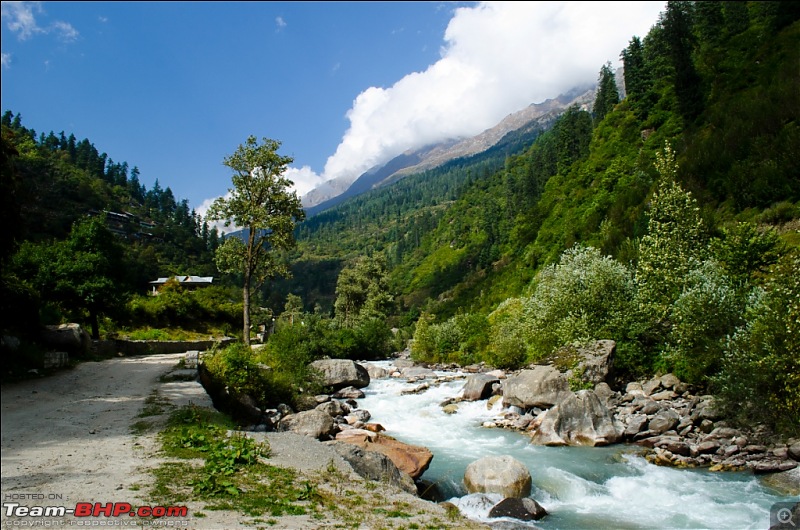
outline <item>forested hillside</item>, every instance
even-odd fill
[[[624,96],[610,64],[598,65],[597,93],[592,109],[570,107],[552,123],[510,134],[489,152],[457,160],[350,199],[297,225],[291,277],[268,282],[254,303],[254,322],[272,323],[272,335],[257,359],[248,348],[233,349],[217,368],[237,367],[242,388],[255,385],[279,400],[295,396],[308,361],[324,357],[378,358],[411,342],[412,357],[421,362],[484,363],[514,369],[532,362],[555,362],[570,368],[569,346],[599,339],[615,339],[618,382],[670,371],[693,386],[719,395],[731,418],[765,423],[777,430],[800,435],[800,75],[800,9],[797,2],[670,2],[646,36],[634,36],[620,53],[624,66]],[[30,334],[41,324],[75,321],[90,325],[94,335],[116,336],[134,328],[185,329],[207,334],[234,329],[243,309],[235,273],[218,279],[225,285],[189,293],[172,284],[158,297],[144,296],[148,280],[174,274],[215,275],[214,255],[220,236],[157,180],[149,191],[141,184],[138,170],[99,152],[90,141],[61,133],[38,134],[22,125],[22,117],[7,110],[2,119],[2,209],[4,232],[2,281],[3,333]],[[259,361],[275,369],[269,376],[250,368]]]
[[[763,386],[759,397],[783,412],[799,410],[798,387],[798,250],[800,242],[800,15],[795,2],[670,2],[647,36],[632,36],[622,55],[626,96],[620,101],[610,67],[599,64],[598,93],[592,112],[572,108],[522,152],[475,163],[465,159],[356,198],[307,220],[299,229],[300,251],[297,281],[283,288],[303,296],[307,306],[332,300],[332,283],[304,290],[305,273],[323,258],[332,278],[337,267],[359,253],[385,257],[400,327],[416,320],[412,352],[417,360],[477,362],[513,367],[551,355],[561,346],[590,339],[613,338],[618,341],[619,369],[626,377],[671,370],[694,384],[731,392],[756,392],[735,382],[742,373],[758,373]],[[766,307],[778,307],[772,322],[761,321]]]
[[[183,321],[208,312],[161,307],[145,298],[151,280],[175,274],[209,276],[218,276],[212,257],[220,239],[215,228],[210,228],[188,205],[187,201],[177,199],[169,187],[162,187],[157,179],[150,190],[141,184],[139,170],[125,162],[115,162],[87,139],[78,141],[73,134],[38,133],[25,127],[22,116],[7,110],[2,117],[2,164],[3,268],[2,281],[3,331],[14,334],[34,334],[40,324],[55,324],[67,319],[90,325],[96,337],[100,327],[109,334],[129,324],[155,325]],[[159,302],[164,307],[167,297]]]

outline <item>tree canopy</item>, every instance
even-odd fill
[[[294,183],[285,177],[285,171],[294,158],[281,155],[277,152],[281,144],[276,140],[263,138],[261,145],[252,134],[233,154],[225,158],[223,163],[233,171],[232,182],[233,186],[226,197],[220,197],[213,203],[208,213],[208,220],[224,220],[227,226],[234,225],[242,229],[242,237],[227,237],[216,251],[216,262],[220,272],[241,273],[243,277],[243,339],[248,346],[250,342],[250,312],[251,294],[269,278],[279,274],[287,275],[290,271],[278,254],[293,247],[295,243],[294,234],[295,223],[303,219],[304,213],[298,195],[290,189]]]

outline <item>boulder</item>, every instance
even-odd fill
[[[607,380],[612,369],[616,345],[615,340],[599,340],[594,342],[578,347],[575,352],[578,362],[574,372],[583,381],[596,385]]]
[[[371,379],[378,379],[385,378],[389,376],[389,371],[382,367],[369,363],[365,363],[364,365]]]
[[[768,530],[796,530],[798,520],[800,520],[800,502],[797,502],[792,505],[791,503],[781,503],[772,507],[778,509],[771,513],[771,523],[776,523],[771,525]]]
[[[79,324],[73,323],[67,324],[45,326],[41,331],[40,340],[45,346],[65,351],[69,353],[82,354],[88,353],[92,345],[92,341],[91,337]]]
[[[337,399],[361,399],[365,397],[365,393],[358,388],[352,386],[348,386],[338,390],[331,395],[332,398]]]
[[[528,468],[521,462],[507,455],[488,456],[472,462],[467,466],[464,477],[464,482],[468,493],[496,493],[508,498],[520,498],[529,496],[531,491],[532,479]]]
[[[326,412],[314,409],[288,415],[282,418],[278,425],[278,431],[289,431],[319,439],[328,439],[333,433],[335,428],[333,418]]]
[[[493,507],[488,514],[489,518],[509,517],[525,521],[538,520],[546,516],[549,513],[537,502],[533,498],[526,497],[524,498],[505,498]]]
[[[569,384],[567,377],[551,366],[540,365],[530,370],[523,370],[517,375],[509,377],[505,382],[504,386],[503,405],[507,407],[514,406],[527,411],[535,407],[548,408],[552,406],[570,393]]]
[[[668,373],[660,378],[660,382],[662,387],[668,390],[674,389],[681,381],[672,373]]]
[[[349,406],[345,404],[338,400],[334,400],[336,399],[322,403],[315,408],[328,414],[332,417],[343,416],[350,412]]]
[[[624,432],[622,424],[615,420],[608,409],[592,390],[582,390],[577,393],[569,394],[561,401],[552,408],[536,418],[531,427],[532,443],[544,445],[599,446],[616,443],[621,439]]]
[[[397,468],[406,473],[413,479],[419,478],[430,465],[433,455],[427,448],[405,443],[386,435],[361,429],[351,429],[341,432],[336,436],[337,441],[342,441],[356,445],[366,450],[379,452],[390,458]]]
[[[472,374],[468,376],[462,391],[462,396],[465,401],[476,401],[486,399],[492,395],[492,385],[501,381],[497,377],[482,373],[480,374]]]
[[[335,450],[349,463],[356,473],[367,479],[392,485],[414,495],[417,495],[417,488],[412,478],[407,474],[400,471],[391,459],[383,453],[367,450],[351,443],[337,441],[331,443]]]
[[[409,366],[411,367],[402,368],[401,373],[402,377],[412,380],[416,380],[428,378],[436,378],[436,373],[432,369],[421,366]]]
[[[787,451],[789,457],[797,461],[800,461],[800,442],[796,442],[789,446]]]
[[[671,409],[661,409],[650,421],[648,425],[648,429],[655,434],[660,434],[673,429],[677,426],[680,420],[678,413]]]
[[[337,390],[350,386],[358,388],[363,388],[368,386],[370,381],[370,377],[367,369],[351,360],[345,359],[323,359],[312,362],[310,366],[321,373],[323,377],[323,384]]]
[[[781,472],[778,472],[767,475],[762,479],[762,483],[775,490],[781,495],[788,496],[800,497],[800,466],[793,469]]]

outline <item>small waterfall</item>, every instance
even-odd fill
[[[532,496],[551,514],[530,527],[544,529],[595,529],[599,528],[630,529],[750,529],[767,530],[770,525],[770,507],[779,502],[798,501],[773,493],[748,472],[715,473],[700,469],[683,470],[652,465],[641,456],[639,447],[621,444],[607,447],[547,447],[531,445],[525,434],[481,425],[501,414],[501,404],[489,410],[486,401],[458,403],[458,413],[448,415],[442,411],[440,404],[449,398],[459,396],[464,384],[464,379],[443,383],[419,394],[400,394],[416,386],[402,379],[386,378],[372,380],[359,406],[371,412],[372,420],[384,426],[387,434],[405,442],[427,447],[435,456],[422,478],[437,485],[441,493],[472,519],[487,522],[491,505],[479,502],[477,495],[467,495],[462,479],[467,465],[478,458],[491,455],[510,455],[525,464],[531,472],[533,484]],[[377,364],[387,367],[392,362],[384,361]]]

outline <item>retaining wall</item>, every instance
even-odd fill
[[[203,351],[211,349],[214,345],[225,346],[234,343],[237,339],[229,337],[218,339],[187,341],[132,340],[117,339],[98,341],[93,341],[93,348],[98,354],[109,355],[117,354],[130,355],[142,355],[180,353],[194,350]]]

